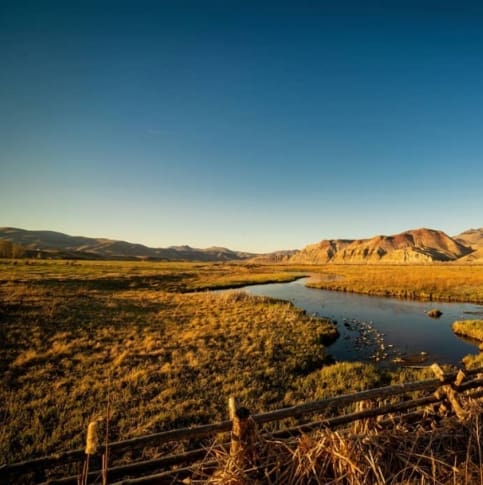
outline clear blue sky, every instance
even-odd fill
[[[483,9],[481,3],[407,1],[367,2],[195,0],[151,1],[0,1],[0,226],[55,230],[74,235],[103,236],[161,247],[178,244],[205,247],[215,245],[254,251],[299,248],[324,238],[355,238],[394,233],[422,226],[440,229],[452,235],[469,228],[483,226]]]

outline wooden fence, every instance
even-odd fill
[[[242,435],[251,432],[247,423],[255,423],[259,429],[258,433],[268,439],[283,439],[322,428],[332,429],[359,420],[388,415],[392,421],[403,413],[405,417],[409,416],[408,411],[413,410],[410,414],[414,420],[423,414],[417,410],[429,405],[444,402],[458,416],[463,416],[465,411],[460,403],[461,397],[468,395],[476,399],[483,397],[483,368],[446,373],[435,363],[432,367],[436,377],[432,379],[383,387],[306,403],[251,416],[245,408],[236,408],[232,400],[230,407],[230,419],[219,423],[172,430],[109,443],[108,450],[111,457],[127,451],[141,450],[147,447],[158,447],[166,443],[198,440],[232,431],[231,436],[231,451],[237,450],[250,441],[250,437]],[[154,459],[138,461],[110,467],[103,475],[99,457],[94,457],[92,469],[84,475],[84,483],[108,483],[112,485],[122,485],[176,483],[176,478],[188,477],[190,470],[189,465],[203,460],[207,454],[206,446]],[[47,480],[45,476],[52,476],[51,471],[63,467],[80,470],[86,458],[85,449],[78,449],[25,461],[0,466],[0,483],[40,483],[54,485],[79,485],[80,481],[80,472],[74,475]],[[269,432],[263,431],[262,425],[292,418],[305,421],[312,415],[317,415],[315,420]],[[339,409],[364,401],[371,401],[371,408],[338,415]],[[208,469],[215,467],[216,463],[204,461],[204,467]],[[403,397],[419,391],[420,397]]]

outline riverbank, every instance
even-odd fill
[[[356,361],[375,362],[380,365],[390,365],[394,363],[401,365],[420,365],[426,362],[435,362],[459,365],[463,357],[475,351],[474,344],[455,336],[450,327],[455,320],[467,319],[469,315],[483,311],[482,307],[471,303],[441,302],[436,305],[441,313],[439,318],[429,318],[428,313],[435,304],[416,300],[400,299],[365,295],[349,292],[340,292],[317,289],[306,286],[307,278],[290,283],[248,286],[243,290],[251,294],[289,301],[309,314],[327,317],[336,322],[341,337],[328,348],[328,352],[338,361]]]
[[[453,322],[452,328],[454,333],[461,336],[466,337],[479,342],[480,353],[476,355],[471,354],[462,359],[465,365],[470,368],[474,368],[483,366],[483,320],[461,320]]]
[[[453,324],[453,330],[456,334],[471,338],[483,343],[483,320],[465,320],[461,321],[455,321]]]
[[[483,265],[473,265],[433,264],[433,265],[331,265],[316,268],[311,272],[317,274],[307,283],[309,287],[334,291],[351,292],[360,294],[426,301],[463,302],[483,304]]]

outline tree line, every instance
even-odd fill
[[[23,258],[26,254],[25,248],[21,245],[14,243],[9,240],[0,240],[0,258]]]

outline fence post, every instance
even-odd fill
[[[229,414],[229,418],[232,422],[235,417],[236,413],[236,399],[234,396],[230,396],[229,399],[228,404]]]
[[[457,393],[454,388],[458,389],[466,376],[460,369],[457,375],[454,384],[446,384],[441,387],[440,390],[444,395],[451,406],[456,415],[459,420],[463,420],[466,414],[463,408],[458,399]],[[446,376],[444,372],[438,364],[434,363],[431,367],[437,378],[443,383],[445,382]]]
[[[232,421],[232,426],[230,450],[230,455],[236,465],[239,469],[245,469],[254,464],[256,457],[256,425],[254,421],[250,416],[250,412],[247,408],[243,407],[235,409],[235,402],[234,398],[230,398],[229,404],[230,414]]]
[[[466,377],[466,374],[460,369],[457,374],[454,384],[458,390]]]
[[[444,382],[446,377],[444,372],[442,368],[437,363],[433,363],[430,368],[432,368],[431,369],[435,375],[435,377],[439,379],[442,382]]]

